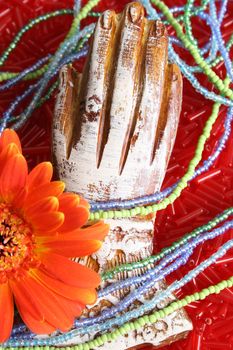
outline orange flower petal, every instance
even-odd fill
[[[37,237],[37,242],[40,244],[44,244],[48,242],[48,243],[56,241],[63,241],[63,242],[67,241],[74,240],[78,242],[80,241],[95,240],[103,241],[109,231],[109,225],[101,221],[99,221],[99,222],[90,226],[84,228],[80,228],[71,232],[65,234],[61,233],[62,234],[56,234],[56,236],[52,236],[50,235],[41,237]]]
[[[72,327],[73,323],[73,316],[65,308],[64,304],[61,302],[64,300],[50,290],[37,281],[31,276],[27,275],[24,279],[24,283],[26,287],[25,289],[27,290],[26,295],[30,295],[30,299],[34,302],[35,308],[39,309],[42,316],[49,324],[62,331],[68,331]],[[16,299],[20,309],[24,308],[25,304],[23,303],[21,298]],[[39,318],[30,315],[36,319]],[[22,288],[22,284],[20,287]]]
[[[109,225],[101,221],[97,222],[97,223],[87,227],[75,230],[72,232],[65,235],[66,236],[70,238],[68,239],[87,240],[99,240],[103,241],[108,233],[109,231]]]
[[[33,333],[38,334],[49,334],[53,333],[56,329],[56,328],[50,325],[43,317],[39,318],[39,314],[37,314],[36,318],[32,316],[31,315],[25,307],[25,304],[19,303],[18,303],[16,299],[16,303],[17,309],[23,321],[26,325]]]
[[[44,252],[40,254],[40,258],[43,264],[43,268],[42,266],[41,269],[55,278],[69,285],[84,288],[95,288],[100,285],[101,280],[99,275],[94,271],[78,263],[72,261],[60,255],[49,252]]]
[[[14,198],[11,202],[11,203],[13,207],[18,209],[21,214],[22,214],[25,201],[27,197],[27,192],[28,194],[26,187],[25,187],[19,191],[14,197]]]
[[[84,206],[89,209],[90,207],[90,206],[89,202],[82,197],[80,197],[80,203],[79,204],[83,206]]]
[[[64,214],[60,212],[49,212],[45,214],[43,212],[42,214],[38,213],[33,216],[30,216],[30,223],[32,226],[36,235],[46,235],[49,233],[47,232],[55,231],[63,224],[64,220]]]
[[[17,134],[14,130],[10,129],[5,129],[2,133],[0,139],[0,152],[11,143],[14,143],[17,147],[20,153],[22,153],[21,143],[20,142],[19,138]]]
[[[28,196],[26,200],[25,207],[27,207],[32,204],[35,203],[43,198],[51,196],[53,196],[57,197],[64,191],[65,185],[62,181],[52,181],[54,182],[47,183],[38,187],[28,194]]]
[[[89,213],[87,202],[83,205],[79,202],[83,200],[77,195],[72,193],[63,193],[59,198],[59,210],[63,212],[65,215],[65,221],[63,225],[60,229],[59,231],[62,232],[66,232],[71,231],[86,224],[87,221],[89,217]]]
[[[18,310],[23,310],[35,319],[43,319],[43,315],[39,309],[38,308],[37,304],[35,304],[35,301],[30,293],[27,288],[27,281],[24,277],[20,280],[14,281],[15,280],[10,280],[10,284],[15,300],[16,303],[18,307]]]
[[[38,280],[48,288],[57,294],[61,295],[67,299],[72,299],[70,300],[78,301],[82,304],[94,304],[97,298],[97,294],[95,289],[91,288],[84,288],[72,287],[56,279],[50,277],[50,276],[38,269],[39,270],[33,270],[33,273]]]
[[[24,209],[25,218],[28,218],[28,221],[30,221],[30,217],[33,216],[37,215],[38,216],[43,213],[43,214],[54,211],[58,211],[59,203],[57,197],[51,196],[49,197],[45,197],[38,201],[32,204],[25,208]]]
[[[30,315],[26,310],[24,307],[22,307],[16,303],[17,308],[23,321],[26,325],[33,333],[38,334],[50,334],[52,333],[57,329],[53,326],[52,326],[46,321],[42,318],[42,319],[35,318]]]
[[[83,310],[85,307],[86,306],[82,304],[76,301],[75,301],[61,297],[60,298],[62,301],[63,305],[69,314],[72,315],[73,319],[73,320],[81,315]]]
[[[75,207],[70,206],[66,205],[68,206],[62,210],[65,216],[64,224],[60,227],[59,232],[67,232],[72,231],[80,227],[81,227],[87,223],[89,216],[89,211],[87,207],[79,205]],[[59,209],[60,211],[60,206]]]
[[[39,164],[29,173],[27,181],[27,184],[30,191],[40,186],[50,182],[52,178],[53,172],[53,168],[51,163],[49,162],[43,162]]]
[[[82,241],[74,240],[64,240],[60,239],[62,240],[55,240],[52,242],[48,242],[44,243],[44,247],[51,249],[54,253],[59,254],[66,257],[83,257],[89,255],[97,251],[101,248],[102,244],[102,242],[98,240],[80,240]]]
[[[24,188],[26,182],[27,172],[28,174],[27,164],[25,158],[20,154],[16,154],[16,155],[12,157],[7,161],[0,178],[0,185],[1,195],[6,202],[11,202],[20,191]]]
[[[19,153],[20,153],[18,148],[16,144],[12,143],[11,143],[5,147],[0,154],[0,171],[2,172],[3,169],[8,159]]]
[[[0,336],[0,343],[5,342],[9,337],[10,336],[13,325],[14,311],[13,299],[11,291],[7,282],[4,284],[0,284]]]
[[[76,207],[79,203],[80,205],[80,198],[77,194],[66,192],[64,193],[62,193],[59,197],[59,208],[61,211],[65,210],[67,206]]]

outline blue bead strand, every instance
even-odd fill
[[[194,249],[200,244],[208,240],[215,238],[224,233],[228,230],[233,227],[233,221],[227,221],[224,225],[197,237],[177,249],[173,254],[174,257],[181,256],[181,258],[176,260],[173,265],[171,265],[166,268],[158,275],[155,269],[151,271],[150,279],[144,284],[131,293],[121,301],[114,307],[110,309],[105,309],[100,316],[77,320],[75,323],[76,327],[80,326],[84,327],[82,332],[81,329],[69,332],[75,332],[79,334],[85,333],[86,327],[90,325],[92,326],[101,322],[113,316],[126,308],[131,304],[137,299],[139,295],[143,296],[148,290],[148,289],[153,288],[155,282],[160,280],[172,272],[174,268],[178,268],[180,265],[185,264],[188,258]],[[56,338],[60,343],[60,335]],[[117,323],[118,327],[121,324]],[[182,279],[185,280],[185,278]]]
[[[4,91],[10,88],[20,81],[28,74],[38,69],[39,68],[51,58],[52,57],[51,53],[43,58],[39,59],[35,64],[28,68],[24,70],[17,76],[16,77],[9,80],[4,84],[0,85],[0,91]]]
[[[210,223],[201,227],[198,227],[195,231],[194,229],[192,237],[196,237],[197,232],[198,234],[199,235],[207,232],[211,229],[220,224],[230,216],[226,213],[228,213],[228,209],[217,216],[216,217],[214,223],[215,221],[215,226],[210,225]],[[19,325],[14,328],[12,334],[19,334],[26,330],[26,326],[24,325]],[[178,247],[173,246],[170,250],[166,252],[165,250],[164,255],[165,256],[166,256],[173,252],[184,245],[184,243],[182,245],[181,241],[177,246]],[[159,259],[158,256],[154,256],[152,261],[151,264],[153,263],[157,263],[157,262],[162,259]],[[184,242],[187,243],[190,242],[191,238],[191,237]],[[147,267],[149,268],[148,269],[152,270],[152,265],[151,265]],[[174,259],[179,256],[177,255],[173,255]],[[221,220],[218,220],[219,217],[221,217]],[[170,260],[172,259],[168,260],[167,261],[168,264]],[[167,265],[163,263],[164,267]],[[102,294],[99,294],[99,298],[101,295]],[[109,293],[111,292],[109,289]]]
[[[29,118],[34,110],[36,105],[40,99],[42,94],[44,91],[50,80],[58,69],[59,65],[61,61],[65,56],[67,54],[71,53],[72,49],[76,46],[77,42],[82,38],[93,32],[94,28],[94,24],[91,24],[76,34],[62,44],[60,49],[56,52],[54,58],[49,64],[48,70],[46,71],[44,75],[39,81],[39,86],[29,105],[21,116],[19,122],[14,125],[15,129],[17,129],[23,125],[25,121]]]
[[[159,293],[152,299],[141,306],[136,309],[127,312],[122,315],[98,324],[96,325],[75,329],[63,335],[56,336],[52,336],[46,339],[37,339],[33,340],[29,339],[27,340],[18,338],[18,341],[12,341],[10,340],[2,346],[13,346],[11,347],[19,346],[18,343],[22,346],[32,346],[41,345],[39,346],[48,345],[46,346],[63,343],[67,341],[80,334],[90,333],[95,332],[102,332],[107,330],[117,325],[118,326],[127,322],[142,315],[147,312],[151,311],[155,308],[157,304],[171,296],[173,292],[182,287],[189,282],[208,267],[214,263],[218,259],[225,255],[228,250],[233,247],[233,240],[230,240],[225,244],[215,253],[190,272],[184,277],[182,279],[171,284],[166,290]],[[229,229],[233,227],[233,221],[231,221],[219,228],[214,230],[216,235],[218,230],[222,233]],[[212,232],[209,232],[209,239],[213,238]]]
[[[4,130],[6,126],[8,121],[12,118],[14,118],[12,115],[20,103],[34,91],[36,90],[39,85],[39,82],[29,86],[22,95],[19,95],[6,111],[3,114],[3,116],[0,122],[0,134]],[[62,60],[60,64],[54,72],[51,78],[56,75],[59,71],[64,65],[86,56],[88,49],[88,47],[84,47],[80,52],[71,55]],[[17,119],[21,118],[21,116],[18,116]],[[14,124],[12,127],[14,128]],[[27,120],[27,118],[24,119]]]
[[[46,87],[51,79],[58,71],[62,60],[66,55],[70,53],[80,39],[90,34],[94,29],[94,24],[91,24],[83,29],[61,45],[61,48],[57,52],[54,57],[49,64],[48,69],[44,74],[44,76],[38,81],[36,86],[37,90],[31,101],[29,105],[25,110],[19,117],[19,121],[14,124],[14,128],[19,129],[17,128],[21,127],[24,123],[31,115],[42,95]],[[9,113],[4,112],[3,116],[0,131],[1,132],[6,127],[7,123],[10,118]]]
[[[233,76],[232,63],[229,56],[228,52],[223,41],[217,16],[216,12],[216,8],[214,3],[213,0],[210,0],[210,7],[213,13],[213,16],[209,24],[211,27],[215,36],[216,36],[218,44],[219,49],[222,56],[224,60],[227,73],[231,80],[232,82],[233,80]]]

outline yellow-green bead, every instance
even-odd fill
[[[136,210],[135,209],[131,209],[130,211],[130,215],[133,217],[137,215],[136,212]]]
[[[137,330],[141,329],[141,326],[139,322],[137,321],[139,320],[135,320],[134,322],[135,330]]]
[[[100,220],[100,215],[97,211],[95,214],[95,220]]]
[[[142,317],[138,319],[138,321],[142,328],[146,323],[143,317]]]
[[[122,335],[124,335],[124,332],[122,328],[120,327],[121,328],[117,329],[114,331],[117,336],[120,337]]]
[[[124,330],[128,333],[131,329],[129,324],[127,322],[124,326]]]
[[[121,211],[116,211],[115,214],[116,218],[122,218],[122,216],[123,216]]]
[[[95,215],[92,213],[90,213],[89,221],[90,219],[91,221],[95,219]]]
[[[101,338],[104,343],[108,341],[108,338],[106,334],[103,334],[101,337]]]
[[[108,219],[108,212],[103,212],[103,215],[102,216],[104,220]]]
[[[114,212],[113,211],[109,211],[108,214],[108,218],[111,219],[114,217]]]
[[[158,317],[154,314],[152,314],[147,317],[149,317],[149,321],[152,323],[155,323],[158,319]]]

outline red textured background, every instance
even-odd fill
[[[157,214],[155,229],[155,249],[159,250],[194,228],[203,224],[233,204],[233,136],[232,134],[226,148],[209,172],[200,176],[186,189],[175,203]],[[194,324],[194,331],[190,333],[186,340],[177,342],[162,349],[212,350],[233,349],[233,289],[227,289],[219,295],[209,297],[204,301],[193,303],[186,309]],[[184,173],[189,161],[193,155],[198,137],[206,120],[210,114],[212,103],[206,100],[199,94],[195,92],[188,82],[184,78],[184,93],[183,106],[176,143],[168,168],[163,187],[171,185]],[[1,70],[8,71],[18,71],[32,64],[49,52],[53,53],[70,28],[72,19],[70,15],[54,18],[40,24],[24,35],[23,39]],[[0,52],[3,52],[18,31],[30,19],[47,12],[63,8],[72,8],[73,0],[0,0]],[[33,117],[23,128],[20,133],[24,151],[31,167],[41,161],[50,159],[50,132],[54,101],[54,97],[41,108],[35,111]],[[232,249],[223,259],[203,273],[177,293],[177,297],[192,293],[232,275],[233,267]],[[212,253],[227,239],[233,238],[233,232],[228,231],[224,236],[205,244],[198,248],[190,259],[187,267],[180,269],[169,280],[182,277],[186,272]],[[223,125],[226,109],[221,107],[220,115],[215,125],[210,140],[205,147],[204,158],[209,155],[223,131]],[[0,95],[0,114],[4,111],[17,94],[21,92],[30,82],[18,84],[14,89]],[[222,26],[224,39],[228,39],[233,29],[233,3],[230,0],[227,13]],[[128,1],[123,0],[101,1],[97,11],[113,8],[120,12]],[[202,45],[209,36],[208,28],[198,20],[194,20],[195,35],[199,38]],[[220,77],[226,76],[223,65],[219,64],[216,70]],[[202,82],[211,90],[211,85],[204,76],[200,76]],[[183,1],[165,1],[170,5],[181,5]],[[81,69],[83,62],[79,62],[76,66]],[[186,53],[180,50],[181,55],[185,57]],[[170,35],[173,30],[169,29]],[[191,58],[186,56],[190,62]]]

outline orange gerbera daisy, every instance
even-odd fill
[[[80,228],[86,224],[89,216],[88,203],[75,194],[64,193],[64,183],[59,181],[51,181],[52,175],[52,165],[48,162],[44,162],[38,165],[28,174],[27,162],[21,153],[21,146],[17,135],[14,131],[6,129],[0,137],[0,321],[0,342],[6,341],[10,335],[13,326],[14,310],[14,301],[23,320],[30,330],[38,334],[49,334],[58,329],[65,332],[71,328],[75,317],[80,315],[86,304],[93,304],[97,297],[96,288],[100,283],[100,276],[92,270],[68,259],[72,257],[81,257],[91,254],[100,248],[103,240],[108,231],[108,225],[101,222],[85,228]]]

